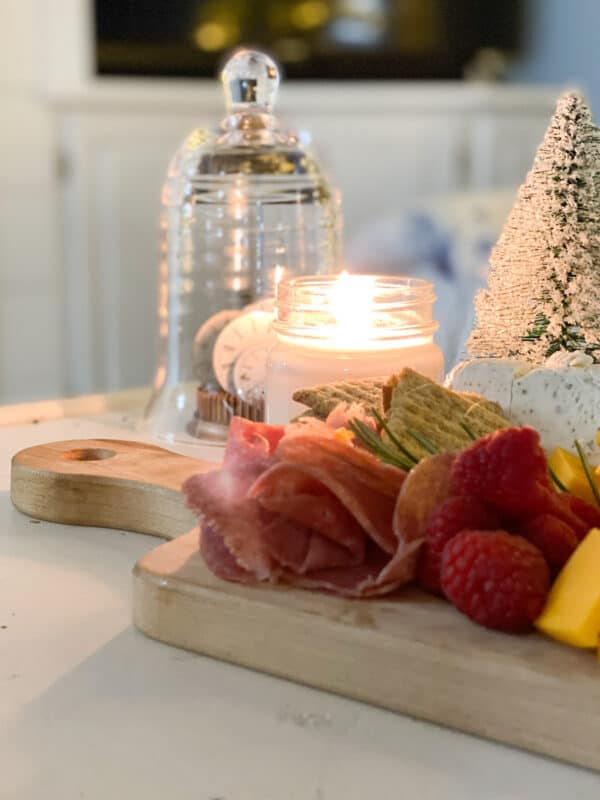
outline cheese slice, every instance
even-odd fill
[[[549,450],[559,446],[573,451],[575,438],[580,440],[585,450],[597,464],[599,455],[596,438],[600,417],[600,364],[587,367],[536,368],[514,382],[510,418],[520,425],[530,425],[538,430],[545,449]]]
[[[509,415],[511,406],[514,381],[530,370],[531,366],[527,362],[511,359],[489,358],[479,358],[460,362],[448,375],[445,382],[446,386],[460,392],[470,392],[481,395],[487,399],[498,403],[505,414]]]
[[[592,529],[577,548],[555,581],[548,596],[545,607],[535,623],[539,630],[556,639],[577,647],[588,648],[597,648],[600,631],[600,529]]]
[[[542,445],[548,452],[559,446],[572,452],[575,439],[579,439],[592,464],[600,464],[600,448],[596,442],[597,431],[600,426],[600,364],[564,365],[565,361],[553,357],[543,366],[534,368],[525,362],[511,359],[474,359],[462,362],[454,368],[447,378],[446,384],[456,391],[472,391],[499,403],[507,417],[517,425],[528,425],[535,428],[540,434]],[[574,364],[573,357],[577,354],[568,354]]]

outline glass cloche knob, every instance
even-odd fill
[[[240,49],[233,54],[222,69],[221,78],[224,89],[227,109],[239,111],[245,108],[258,108],[268,111],[272,110],[280,80],[278,67],[270,57],[259,51],[244,49]]]

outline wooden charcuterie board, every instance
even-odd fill
[[[13,457],[11,467],[11,500],[18,509],[32,517],[60,523],[123,529],[170,539],[188,531],[196,524],[195,516],[185,508],[180,488],[185,479],[195,473],[214,468],[215,464],[176,454],[156,446],[129,441],[100,439],[55,442],[24,449]]]
[[[133,581],[133,622],[144,633],[163,642],[529,750],[600,770],[600,665],[593,654],[569,648],[536,634],[518,637],[488,631],[471,623],[447,604],[411,589],[381,600],[351,600],[284,587],[249,587],[223,582],[207,571],[198,550],[198,530],[180,535],[194,524],[177,490],[186,476],[215,466],[146,445],[102,440],[51,444],[26,450],[14,456],[11,492],[15,505],[29,515],[58,522],[125,528],[174,539],[149,552],[135,565]]]

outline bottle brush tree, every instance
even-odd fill
[[[519,192],[517,199],[491,256],[488,288],[480,292],[475,300],[476,322],[468,343],[469,354],[476,357],[515,357],[539,364],[558,350],[583,350],[600,362],[600,130],[593,125],[588,107],[578,94],[567,93],[559,99],[555,113],[535,157],[534,164]]]

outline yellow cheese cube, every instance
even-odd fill
[[[536,627],[541,631],[556,639],[578,647],[591,648],[597,647],[600,633],[600,528],[591,530],[575,551],[558,576],[551,589],[545,607],[535,623]]]
[[[595,500],[589,484],[587,480],[580,460],[578,456],[562,448],[555,448],[552,452],[548,460],[549,465],[556,476],[569,492],[595,506]]]

